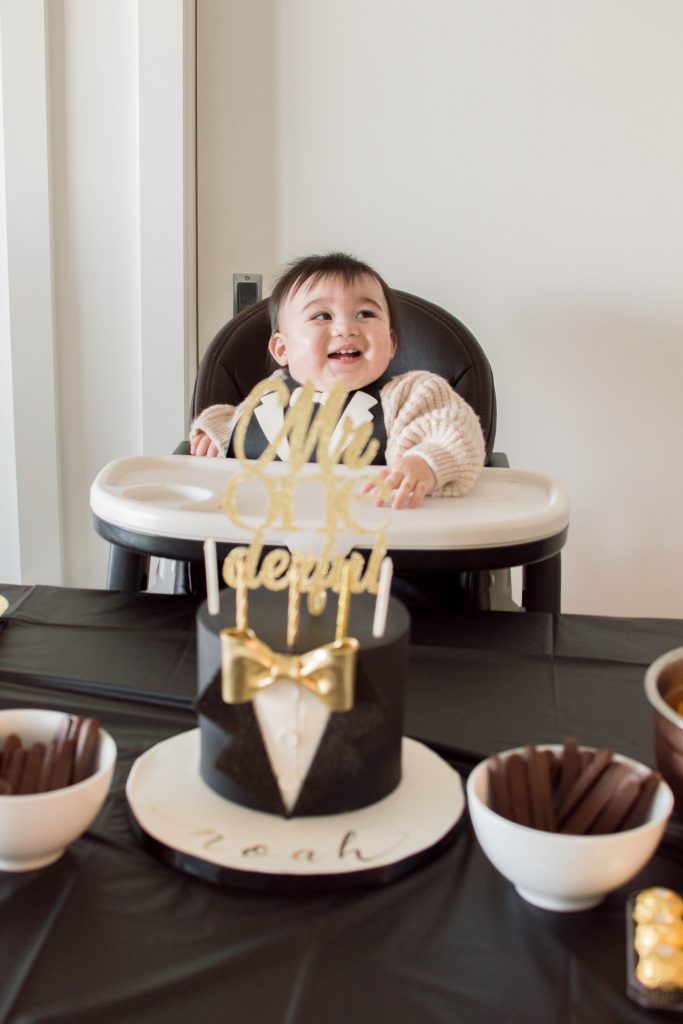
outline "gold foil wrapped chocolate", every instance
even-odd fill
[[[642,891],[636,899],[633,911],[633,919],[640,924],[651,923],[666,924],[675,922],[683,917],[683,898],[672,890],[661,887],[654,887]]]
[[[631,913],[633,933],[631,939],[630,969],[632,973],[628,988],[629,995],[646,1008],[664,1008],[676,1011],[683,1009],[683,898],[676,892],[664,887],[653,887],[640,892],[633,902]]]
[[[648,989],[661,989],[669,991],[683,988],[683,950],[667,945],[660,945],[655,948],[652,953],[639,959],[635,972],[637,980]]]
[[[638,924],[635,929],[634,942],[634,947],[640,958],[650,955],[658,946],[665,945],[683,949],[683,918],[670,923],[656,923]]]

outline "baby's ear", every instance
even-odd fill
[[[285,367],[288,363],[286,342],[282,334],[278,332],[271,336],[268,346],[270,353],[278,364]]]
[[[392,343],[392,358],[396,354],[398,343],[398,338],[396,332],[392,329],[390,332]]]

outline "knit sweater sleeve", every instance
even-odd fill
[[[244,403],[237,406],[226,404],[217,404],[206,408],[195,419],[191,425],[189,435],[190,441],[194,440],[200,432],[205,433],[220,450],[223,456],[225,456],[231,436]]]
[[[229,443],[238,421],[244,410],[247,398],[235,406],[228,404],[218,404],[205,408],[190,425],[189,438],[192,442],[199,432],[207,434],[211,440],[220,450],[225,457]],[[285,379],[286,372],[281,369],[277,369],[270,376],[270,380]]]
[[[382,389],[381,398],[388,440],[386,458],[389,467],[398,457],[409,454],[420,456],[430,467],[436,476],[436,486],[433,493],[440,496],[461,496],[467,493],[477,480],[485,460],[485,444],[479,419],[467,402],[453,390],[443,377],[424,371],[412,371],[393,379]]]

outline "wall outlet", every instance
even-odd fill
[[[243,311],[243,310],[261,300],[262,294],[262,274],[258,273],[235,273],[233,276],[233,316]]]

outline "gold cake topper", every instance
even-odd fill
[[[235,430],[234,449],[242,469],[232,476],[225,489],[221,507],[233,523],[253,533],[251,545],[233,548],[223,564],[223,578],[228,585],[237,589],[239,568],[246,574],[245,586],[250,590],[262,586],[274,592],[290,588],[294,577],[297,591],[308,595],[309,609],[314,614],[323,610],[327,590],[342,593],[342,574],[348,565],[348,593],[377,592],[381,564],[386,552],[385,524],[374,530],[366,528],[353,517],[350,506],[359,475],[338,473],[340,463],[353,471],[370,467],[378,449],[378,441],[372,438],[372,422],[353,424],[350,417],[343,417],[337,430],[348,392],[342,385],[337,385],[322,404],[316,403],[314,386],[308,383],[303,386],[296,403],[289,405],[278,433],[257,460],[246,459],[244,444],[250,420],[265,395],[274,394],[282,409],[290,402],[290,391],[284,381],[269,379],[258,384],[250,394]],[[300,529],[295,522],[294,505],[296,487],[303,480],[321,482],[325,501],[322,549],[318,555],[296,549],[274,548],[261,559],[266,529],[275,529],[295,533]],[[267,498],[264,520],[255,528],[239,516],[238,493],[241,486],[252,477],[259,481]],[[333,552],[341,528],[376,539],[367,562],[361,553],[353,552],[349,558]],[[289,447],[282,474],[275,475],[268,470],[285,441]],[[390,495],[389,487],[379,480],[377,484],[381,498]],[[311,471],[301,475],[315,450],[317,463],[310,463]]]
[[[223,700],[228,703],[243,703],[280,679],[289,679],[312,691],[333,711],[346,711],[353,707],[357,640],[347,636],[351,593],[377,593],[381,583],[385,613],[388,591],[385,525],[374,531],[362,526],[352,515],[349,507],[360,476],[338,472],[340,463],[352,470],[362,470],[371,465],[379,446],[372,436],[372,422],[356,425],[343,413],[348,391],[339,385],[320,403],[316,403],[313,385],[305,384],[294,403],[284,381],[270,379],[253,388],[235,431],[234,450],[242,468],[226,484],[221,506],[233,523],[253,533],[251,545],[234,548],[223,563],[223,578],[236,592],[236,628],[220,631]],[[298,638],[301,593],[307,593],[310,614],[322,613],[328,589],[339,594],[334,641],[299,656],[277,655],[248,628],[248,591],[261,586],[272,591],[287,590],[287,647],[295,647]],[[322,486],[325,505],[320,554],[275,547],[262,558],[265,533],[269,528],[297,533],[294,505],[296,486],[302,481],[318,480]],[[279,432],[257,460],[246,459],[244,444],[249,423],[264,395],[274,394],[282,409],[289,405]],[[239,515],[238,493],[242,484],[256,477],[267,496],[264,520],[254,528]],[[348,558],[333,551],[341,528],[360,534],[375,536],[375,544],[367,561],[355,551]],[[282,473],[271,473],[270,466],[285,443],[288,450]],[[391,490],[381,481],[375,481],[382,499],[388,496]],[[301,473],[315,451],[316,462],[310,472]]]

